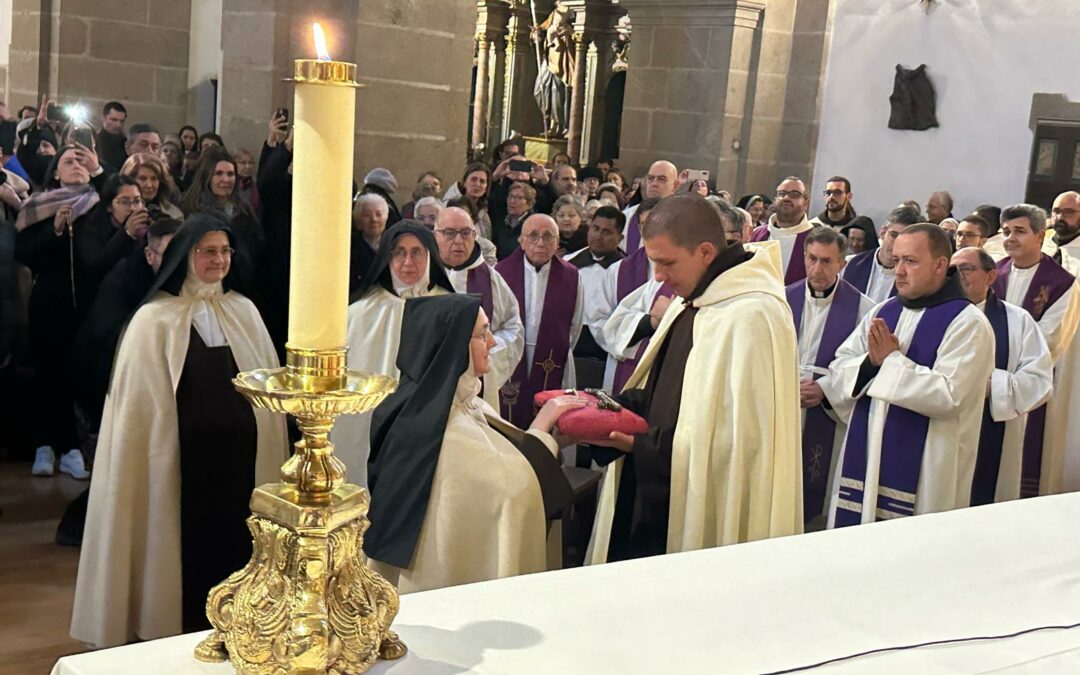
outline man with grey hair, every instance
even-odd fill
[[[138,153],[148,153],[160,158],[161,147],[162,143],[160,133],[154,126],[144,123],[139,123],[127,128],[127,141],[125,145],[125,150],[128,156]]]
[[[987,384],[982,423],[971,493],[971,506],[1016,499],[1020,496],[1022,453],[1028,414],[1047,400],[1053,390],[1053,362],[1044,337],[1030,314],[1022,308],[1005,302],[996,296],[992,289],[997,276],[996,263],[990,255],[978,247],[964,247],[952,256],[951,263],[957,270],[965,295],[985,314],[995,334],[995,368]]]
[[[440,211],[434,229],[438,249],[449,278],[456,292],[478,295],[488,320],[490,329],[496,345],[490,350],[490,372],[484,376],[482,396],[495,410],[499,407],[498,391],[508,379],[520,360],[524,349],[524,327],[519,315],[517,303],[510,288],[500,274],[485,262],[477,243],[478,229],[467,212],[457,207],[449,207]]]
[[[800,392],[800,400],[803,411],[802,442],[803,458],[803,509],[805,525],[809,529],[822,529],[830,478],[847,428],[846,421],[852,410],[843,403],[849,399],[840,391],[829,369],[837,350],[875,303],[839,276],[846,263],[844,237],[831,227],[818,225],[806,235],[804,255],[807,277],[786,287],[786,297],[791,308],[798,337]]]
[[[858,254],[849,259],[843,275],[845,280],[876,302],[882,302],[896,295],[895,280],[895,260],[893,254],[893,243],[906,227],[921,222],[921,215],[915,207],[901,206],[894,209],[887,217],[879,233],[880,242],[878,247]]]
[[[932,193],[926,205],[926,215],[928,220],[935,224],[940,224],[944,219],[953,218],[952,212],[954,205],[952,195],[947,191],[937,191]]]
[[[645,418],[649,431],[632,436],[615,432],[605,441],[587,440],[617,452],[595,450],[593,459],[607,466],[592,544],[591,563],[700,549],[802,532],[796,336],[771,252],[749,252],[740,244],[727,246],[723,221],[739,219],[727,204],[713,205],[697,194],[677,194],[660,201],[643,228],[644,249],[655,266],[655,280],[670,287],[680,299],[672,302],[658,323],[648,326],[655,333],[625,389],[616,397],[622,405]]]
[[[1068,371],[1072,370],[1075,357],[1068,354],[1080,319],[1080,294],[1075,277],[1042,251],[1046,232],[1047,217],[1044,209],[1028,204],[1019,204],[1003,209],[1001,215],[1002,231],[1007,258],[998,263],[994,289],[997,296],[1028,311],[1039,326],[1047,342],[1062,385],[1048,405],[1032,411],[1029,417],[1025,438],[1021,497],[1061,492],[1065,484],[1067,439],[1054,428],[1051,418],[1056,417],[1061,420],[1059,426],[1065,427],[1066,409],[1072,388]],[[1073,476],[1070,481],[1080,489],[1080,465],[1068,469]],[[1080,444],[1080,439],[1073,438],[1072,444]],[[1080,354],[1080,349],[1072,349],[1072,354]]]

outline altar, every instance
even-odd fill
[[[968,638],[995,638],[1045,626],[1068,626],[1080,622],[1080,493],[1014,502],[710,550],[520,577],[403,596],[394,628],[410,648],[404,660],[378,663],[370,672],[398,675],[468,673],[526,674],[531,673],[764,673],[788,670],[874,650]],[[1055,628],[1008,638],[961,642],[872,654],[813,669],[813,673],[1080,673],[1080,629]],[[59,659],[52,675],[115,675],[155,673],[216,675],[233,672],[229,664],[201,664],[190,655],[203,634],[193,634]]]

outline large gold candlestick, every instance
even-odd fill
[[[285,673],[363,673],[378,659],[399,659],[407,648],[389,628],[399,606],[396,588],[369,568],[362,549],[369,502],[368,490],[345,483],[345,467],[334,455],[328,435],[338,415],[370,411],[397,386],[393,378],[346,370],[346,323],[349,274],[350,199],[355,101],[355,65],[327,60],[298,60],[295,65],[295,113],[289,339],[285,368],[239,373],[233,383],[256,407],[295,416],[302,435],[291,458],[281,468],[281,482],[258,486],[251,497],[248,525],[255,543],[249,564],[210,591],[206,614],[214,630],[195,650],[196,658],[206,661],[230,661],[239,672],[262,675]]]

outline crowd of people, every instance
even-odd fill
[[[766,194],[733,195],[662,158],[631,178],[609,159],[578,167],[559,154],[547,165],[527,159],[522,138],[497,145],[491,163],[468,163],[458,178],[423,172],[400,207],[398,176],[377,167],[356,182],[350,255],[349,367],[397,377],[400,388],[375,412],[341,418],[331,436],[351,480],[373,492],[366,550],[377,568],[406,592],[544,570],[546,524],[568,512],[574,499],[564,467],[605,471],[589,562],[620,560],[1080,489],[1080,429],[1069,411],[1080,380],[1080,294],[1080,193],[1063,192],[1048,211],[1028,204],[958,208],[946,190],[931,194],[924,209],[905,194],[880,225],[855,212],[852,181],[836,175],[823,182],[824,211],[812,217],[808,182],[789,176]],[[0,335],[5,377],[27,365],[32,372],[31,420],[25,425],[36,477],[65,472],[92,485],[67,511],[56,540],[83,546],[72,632],[78,639],[104,646],[202,628],[205,594],[251,555],[245,524],[247,494],[257,482],[273,480],[287,453],[284,421],[253,411],[228,384],[237,372],[281,363],[288,327],[292,141],[286,117],[273,114],[259,156],[187,125],[174,134],[128,121],[122,103],[105,104],[97,130],[65,117],[51,100],[0,125],[4,324]],[[559,433],[559,417],[589,404],[579,391],[601,389],[648,422],[648,433],[573,439]],[[209,553],[194,533],[211,533],[220,550]],[[563,390],[537,408],[537,394]]]

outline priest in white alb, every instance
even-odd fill
[[[876,303],[882,302],[896,295],[895,282],[895,262],[893,254],[893,245],[897,236],[908,226],[921,222],[921,216],[916,208],[901,206],[890,212],[879,232],[880,243],[877,247],[852,256],[848,260],[842,278]]]
[[[1046,236],[1047,220],[1045,211],[1037,206],[1020,204],[1003,208],[1001,216],[1003,241],[1008,257],[999,262],[994,287],[997,297],[1028,311],[1044,334],[1056,369],[1055,394],[1046,405],[1031,411],[1025,431],[1021,491],[1023,497],[1057,493],[1066,489],[1064,477],[1070,445],[1080,452],[1080,443],[1068,435],[1070,418],[1075,417],[1075,408],[1071,406],[1074,379],[1069,372],[1076,372],[1071,362],[1080,355],[1080,350],[1071,349],[1080,319],[1080,294],[1075,277],[1043,251]],[[1076,487],[1080,490],[1080,466],[1076,466]]]
[[[1061,357],[1055,372],[1055,390],[1052,401],[1048,406],[1047,425],[1048,434],[1047,442],[1064,449],[1059,451],[1063,456],[1063,465],[1060,489],[1064,491],[1080,491],[1080,415],[1074,414],[1080,404],[1080,341],[1074,339],[1069,349]],[[1054,231],[1053,241],[1057,248],[1053,259],[1074,276],[1080,275],[1080,192],[1068,191],[1058,195],[1053,204],[1050,223]]]
[[[607,464],[588,560],[593,563],[700,549],[802,532],[797,345],[791,313],[786,303],[776,246],[750,253],[739,244],[727,246],[724,223],[738,223],[740,216],[727,204],[714,205],[696,194],[678,194],[663,200],[653,211],[643,231],[644,247],[655,266],[656,280],[669,285],[680,299],[671,303],[619,401],[648,422],[648,432],[632,436],[614,432],[602,444],[611,450],[594,452],[594,460]]]
[[[994,367],[994,336],[986,317],[964,294],[955,270],[950,268],[951,244],[941,228],[930,223],[908,226],[894,244],[897,296],[875,307],[839,349],[831,367],[838,391],[855,401],[839,463],[840,471],[830,502],[829,527],[841,527],[964,507],[969,504],[987,382]]]
[[[457,207],[449,207],[440,211],[436,219],[434,231],[441,259],[451,283],[457,292],[479,295],[484,312],[490,319],[490,330],[495,343],[489,353],[489,370],[483,377],[482,398],[494,408],[498,408],[498,391],[508,379],[520,360],[524,350],[524,327],[518,312],[517,303],[510,288],[500,274],[484,261],[477,243],[478,229],[467,212]]]
[[[786,293],[798,335],[800,387],[800,398],[802,407],[803,497],[804,520],[808,529],[823,528],[830,477],[834,476],[837,457],[847,429],[846,423],[851,411],[850,399],[836,389],[836,382],[829,369],[837,349],[875,304],[838,276],[845,265],[844,253],[846,245],[843,235],[829,227],[817,226],[806,236],[804,257],[808,278],[787,286]]]
[[[807,218],[807,210],[809,203],[809,196],[804,182],[799,177],[789,176],[779,184],[776,191],[775,212],[771,217],[767,225],[758,226],[751,235],[751,242],[759,242],[768,240],[777,241],[780,245],[784,273],[783,282],[787,285],[805,278],[806,274],[802,253],[805,249],[805,237],[813,227]]]
[[[455,292],[439,259],[439,251],[431,231],[418,221],[405,220],[386,229],[381,238],[375,261],[365,275],[348,308],[348,368],[398,378],[397,361],[403,316],[406,303],[409,299]],[[349,482],[366,487],[370,444],[371,412],[339,416],[329,437],[335,446],[335,455],[346,465]]]
[[[975,247],[967,247],[956,252],[952,258],[965,293],[985,314],[993,329],[995,345],[994,370],[987,385],[978,452],[972,488],[971,505],[979,505],[1015,499],[1020,496],[1022,454],[1028,414],[1046,401],[1053,390],[1053,361],[1046,341],[1034,320],[1023,308],[1003,301],[991,290],[997,274],[995,261],[986,251]]]

